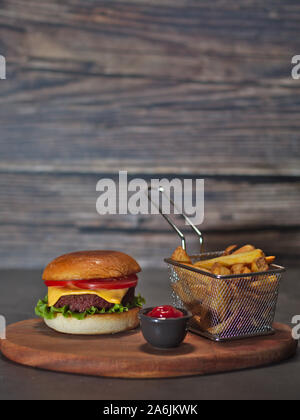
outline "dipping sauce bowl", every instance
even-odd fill
[[[156,307],[148,307],[150,308],[145,308],[140,311],[139,316],[142,333],[146,341],[154,347],[164,349],[178,347],[182,343],[186,336],[188,329],[189,320],[193,316],[184,309],[176,308],[183,313],[183,317],[173,318],[154,318],[147,315],[147,314]]]

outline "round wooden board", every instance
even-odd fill
[[[215,343],[194,334],[188,334],[185,341],[179,348],[170,350],[156,350],[146,343],[139,330],[112,335],[100,336],[75,336],[58,333],[49,329],[41,319],[32,319],[10,325],[7,329],[7,339],[1,341],[1,351],[8,359],[21,364],[44,369],[81,374],[110,377],[129,378],[154,378],[187,376],[229,371],[277,363],[294,355],[297,347],[297,342],[292,339],[291,330],[288,326],[281,324],[275,324],[276,333],[271,336],[247,339],[224,343]]]

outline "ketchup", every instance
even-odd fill
[[[154,318],[179,318],[184,316],[184,314],[179,310],[170,305],[162,305],[164,306],[160,306],[156,307],[149,312],[148,311],[147,316]]]

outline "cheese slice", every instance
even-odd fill
[[[62,296],[75,295],[82,295],[89,294],[96,295],[110,303],[116,304],[120,304],[128,289],[92,289],[94,290],[86,289],[75,288],[65,287],[48,287],[48,306],[54,306]]]

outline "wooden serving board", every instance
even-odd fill
[[[21,364],[44,369],[66,372],[98,376],[128,378],[151,378],[187,376],[229,371],[272,364],[277,363],[294,355],[298,344],[292,337],[290,328],[282,324],[275,324],[276,333],[271,336],[247,339],[224,343],[215,343],[191,333],[188,334],[185,341],[179,348],[170,350],[157,350],[151,347],[143,338],[139,329],[130,332],[104,336],[75,336],[58,333],[50,329],[39,319],[32,319],[10,325],[7,329],[7,339],[1,341],[1,351],[8,359]]]

